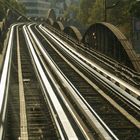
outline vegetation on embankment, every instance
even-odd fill
[[[132,18],[135,17],[140,18],[140,1],[132,0],[106,0],[106,10],[107,16],[106,21],[111,23],[115,25],[120,28],[122,32],[123,32],[126,34],[127,31],[127,36],[130,37],[130,35],[132,28]],[[72,15],[72,18],[77,20],[80,23],[87,27],[92,24],[96,22],[100,22],[105,21],[105,0],[80,0],[80,4],[74,5],[72,4],[69,8],[65,13],[64,15],[67,17],[68,17]]]
[[[5,18],[7,11],[7,9],[12,8],[10,7],[14,8],[19,11],[23,13],[25,13],[25,7],[19,3],[15,0],[0,0],[0,21],[4,20],[2,19]]]

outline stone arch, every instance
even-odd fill
[[[120,63],[121,63],[139,72],[140,72],[140,61],[136,55],[134,50],[132,46],[124,35],[120,32],[118,28],[117,28],[113,25],[109,23],[101,22],[102,23],[98,23],[91,25],[85,33],[83,37],[82,42],[85,43],[86,46],[94,49],[116,60]]]
[[[82,36],[79,30],[74,26],[67,26],[69,27],[65,27],[64,32],[70,36],[78,41],[81,41],[82,37]]]
[[[61,31],[63,31],[64,30],[64,26],[63,26],[62,22],[58,21],[56,22],[54,22],[53,27]]]
[[[54,23],[54,21],[50,18],[49,17],[46,21],[46,23],[52,26]]]

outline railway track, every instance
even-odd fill
[[[55,124],[54,126],[54,121],[50,112],[50,110],[43,97],[41,88],[36,76],[31,60],[24,38],[21,28],[17,30],[17,35],[16,33],[17,43],[15,40],[14,43],[15,46],[13,51],[12,68],[12,73],[10,90],[12,94],[9,99],[10,101],[10,107],[13,108],[9,110],[10,112],[8,116],[12,119],[8,119],[9,123],[7,127],[8,136],[6,138],[7,140],[14,139],[34,140],[39,139],[44,139],[42,138],[47,137],[50,139],[59,139],[59,136]],[[18,122],[18,127],[15,126],[15,122]],[[16,100],[14,99],[12,98],[16,98]],[[18,119],[18,121],[14,120]]]
[[[32,40],[26,28],[18,25],[12,26],[8,48],[6,66],[4,65],[5,68],[8,73],[4,73],[4,82],[6,82],[8,76],[9,81],[7,85],[0,85],[3,88],[8,88],[5,94],[5,90],[2,91],[3,96],[8,96],[2,100],[5,105],[4,111],[6,119],[1,123],[2,129],[0,139],[4,139],[8,140],[15,139],[34,140],[47,139],[55,140],[62,139],[85,139],[83,132],[73,118],[74,115],[71,115],[73,112],[71,108],[65,103],[59,100],[56,96],[57,91],[53,88],[44,72],[44,71],[38,58],[35,49],[34,51],[35,44],[33,45],[31,40]],[[1,107],[3,111],[3,104]],[[9,63],[11,64],[9,69]],[[67,108],[69,107],[69,111]],[[8,98],[8,104],[7,100]]]
[[[122,80],[123,79],[119,78],[116,76],[107,71],[101,67],[93,61],[84,55],[82,54],[83,55],[78,55],[81,53],[77,54],[79,53],[76,53],[80,51],[73,49],[73,47],[72,47],[66,43],[67,42],[61,43],[64,41],[60,41],[60,44],[64,44],[65,48],[66,47],[65,51],[66,49],[72,52],[71,55],[72,53],[74,54],[73,57],[75,55],[81,59],[83,60],[81,61],[87,61],[85,62],[89,64],[88,65],[92,67],[92,69],[96,70],[96,72],[101,73],[99,74],[105,77],[107,77],[107,79],[108,79],[112,82],[119,86],[120,87],[124,90],[126,91],[133,96],[137,98],[139,98],[140,93],[139,88],[135,88],[135,86],[133,86],[127,82]],[[59,43],[59,38],[55,36],[56,39]],[[138,82],[137,84],[139,84]]]
[[[79,139],[83,140],[85,139],[120,140],[126,139],[127,140],[138,140],[140,136],[140,105],[137,99],[139,96],[137,93],[138,89],[131,87],[124,90],[120,88],[120,83],[125,87],[126,85],[120,80],[116,79],[107,73],[105,73],[97,66],[93,67],[93,64],[75,49],[64,42],[47,29],[40,25],[32,24],[25,25],[23,24],[15,24],[10,28],[9,35],[9,40],[5,57],[5,61],[3,64],[3,68],[0,86],[2,90],[0,91],[1,95],[1,103],[0,105],[2,117],[0,132],[0,139],[10,140],[13,139],[36,140],[45,139],[55,140],[62,139]],[[127,93],[127,90],[132,90],[134,97]],[[112,83],[111,80],[114,78],[117,82]]]
[[[76,61],[75,61],[71,58],[67,56],[66,55],[63,50],[59,48],[57,43],[49,36],[49,34],[44,28],[44,32],[42,36],[44,35],[46,37],[41,37],[38,35],[37,31],[35,31],[38,38],[40,38],[40,41],[43,45],[50,56],[56,64],[64,75],[68,78],[70,82],[75,88],[82,96],[91,107],[93,109],[97,112],[97,113],[107,125],[119,139],[138,139],[140,130],[139,127],[139,120],[133,121],[135,119],[131,114],[131,112],[134,116],[133,110],[129,107],[130,111],[124,107],[124,106],[128,105],[123,103],[123,106],[126,110],[126,113],[125,110],[120,106],[122,105],[122,101],[117,99],[118,105],[117,103],[112,101],[100,88],[96,87],[93,81],[97,81],[95,80],[86,78],[82,76],[81,75],[85,75],[85,73],[80,75],[77,71],[81,69],[78,65]],[[136,115],[136,119],[137,119],[139,118],[139,113],[134,111]],[[109,94],[113,94],[110,92],[103,87],[101,88],[103,88],[105,92],[109,92]],[[52,69],[52,73],[57,77],[53,71]],[[63,45],[60,41],[59,44]],[[38,32],[41,34],[43,33]],[[43,32],[43,27],[42,30]],[[77,67],[78,69],[75,68]]]
[[[140,74],[123,65],[108,57],[100,53],[95,50],[90,49],[82,44],[78,42],[69,36],[62,32],[61,32],[58,30],[48,25],[44,25],[50,30],[57,35],[63,40],[67,42],[76,49],[76,50],[80,52],[87,57],[98,64],[99,65],[108,71],[127,82],[129,81],[129,83],[138,88],[139,88],[140,78]]]

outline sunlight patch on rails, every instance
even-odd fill
[[[57,98],[47,78],[39,61],[37,57],[34,49],[31,43],[28,35],[26,29],[27,31],[26,26],[23,27],[23,28],[27,43],[28,43],[28,46],[31,52],[34,59],[35,65],[36,63],[37,68],[42,80],[46,90],[49,95],[50,98],[56,111],[60,121],[61,121],[61,125],[62,125],[65,132],[69,140],[70,139],[76,139],[74,140],[78,139],[68,119]]]

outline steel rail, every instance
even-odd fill
[[[138,82],[140,78],[140,74],[133,70],[127,67],[108,57],[103,54],[100,53],[94,50],[88,48],[84,46],[84,44],[78,42],[71,37],[64,33],[48,25],[45,27],[48,27],[50,31],[51,31],[61,38],[62,39],[67,42],[73,46],[74,46],[75,51],[76,50],[80,50],[84,52],[86,52],[90,59],[90,56],[92,56],[92,58],[96,58],[94,59],[100,62],[104,65],[104,63],[106,67],[110,68],[112,74],[116,75],[116,73],[123,77],[128,84],[127,80],[128,80],[137,87],[138,87],[140,83]],[[131,94],[135,97],[137,98],[137,95],[130,93]]]
[[[56,123],[57,129],[58,131],[62,140],[65,140],[63,132],[61,130],[61,126],[59,124],[58,120],[56,116],[56,112],[55,112],[51,102],[49,98],[47,97],[49,96],[46,96],[46,90],[44,86],[44,83],[43,83],[39,73],[36,65],[34,59],[30,50],[28,46],[29,55],[30,53],[32,63],[36,74],[42,88],[42,91],[45,95],[43,95],[45,99],[45,103],[46,101],[50,109],[52,116],[54,120],[55,125]],[[31,37],[30,39],[31,43],[33,43]],[[27,32],[29,35],[28,31],[27,29]],[[28,42],[25,43],[28,44]]]
[[[124,115],[127,116],[125,117],[129,119],[128,120],[134,124],[137,128],[140,128],[140,122],[137,120],[131,115],[126,111],[119,105],[117,104],[119,103],[117,103],[107,95],[102,93],[105,93],[101,90],[98,90],[100,88],[98,87],[95,85],[94,84],[95,89],[97,89],[99,93],[106,99],[118,110]],[[74,66],[70,63],[72,62],[68,62],[68,60],[64,58],[65,57],[61,54],[60,53],[55,47],[52,47],[54,46],[50,44],[52,43],[49,43],[51,46],[62,58],[63,59],[70,65],[71,65],[72,68],[75,69],[76,72],[77,71],[86,81],[93,84],[94,83],[90,80],[87,80],[86,76],[85,76],[77,69],[76,71],[76,68],[74,68]],[[43,35],[42,35],[44,39],[46,39],[47,42],[49,42],[47,38]],[[75,61],[78,65],[78,62],[77,62],[71,57],[69,58],[73,60],[73,63]],[[93,74],[93,78],[94,76],[97,80],[98,78],[97,76],[96,78]],[[42,33],[37,29],[40,34],[42,34]],[[90,73],[89,70],[88,73]],[[81,67],[83,66],[82,64]],[[84,68],[85,70],[85,67]]]
[[[35,63],[37,69],[39,74],[42,81],[42,83],[46,92],[48,93],[49,98],[50,98],[53,105],[56,111],[57,115],[58,118],[61,123],[62,127],[63,127],[63,131],[65,131],[66,137],[69,139],[76,139],[74,140],[78,139],[68,119],[57,98],[54,92],[52,87],[49,82],[49,81],[46,76],[44,71],[37,57],[36,53],[28,35],[26,26],[23,27],[24,33],[28,47],[31,53]]]
[[[127,118],[138,128],[140,128],[140,122],[133,117],[133,116],[123,109],[124,110],[120,110],[120,106],[119,109],[117,105],[116,108],[117,109],[122,113],[122,114],[126,116],[126,118]],[[100,74],[98,74],[95,70],[95,74],[97,75],[94,75],[92,74],[93,72],[93,70],[89,71],[88,69],[88,73],[89,73],[93,75],[93,76],[94,77],[107,86],[110,86],[108,84],[103,81],[103,83],[102,80],[100,78]],[[114,92],[116,93],[116,91],[111,87],[110,89]],[[137,111],[139,111],[139,107],[136,106]],[[85,70],[86,68],[81,64],[80,64],[82,68],[83,66]],[[104,76],[103,79],[104,80],[106,80]],[[109,100],[109,101],[111,104],[113,103]],[[75,63],[80,63],[78,61]],[[70,58],[74,60],[72,57]],[[105,96],[104,96],[105,98],[107,97]],[[133,109],[135,107],[134,105]],[[128,95],[130,96],[129,93]],[[90,70],[90,67],[89,68]],[[130,106],[131,108],[131,105]]]
[[[77,101],[76,104],[77,104],[80,109],[81,107],[82,112],[84,112],[86,114],[87,120],[90,120],[91,125],[94,126],[97,132],[100,136],[101,138],[105,140],[106,139],[110,140],[113,139],[118,140],[118,139],[113,133],[106,125],[102,120],[90,106],[80,94],[71,83],[61,71],[55,64],[51,58],[49,56],[39,41],[35,35],[34,33],[34,39],[35,39],[42,54],[51,66],[51,67],[59,77],[59,79],[65,83],[65,85],[71,94],[72,98],[76,100]]]
[[[85,139],[90,140],[91,139],[88,133],[90,132],[86,132],[85,128],[81,125],[81,123],[77,118],[77,117],[73,111],[73,110],[70,106],[66,100],[64,96],[57,85],[59,84],[57,83],[56,82],[52,76],[52,75],[48,69],[48,68],[45,67],[46,63],[45,65],[44,59],[43,61],[41,57],[40,59],[43,65],[45,70],[46,70],[47,74],[50,78],[52,82],[53,84],[54,82],[54,87],[55,85],[57,92],[58,90],[59,95],[65,104],[67,108],[73,117],[75,121],[79,127],[81,131],[85,138]],[[42,47],[39,41],[33,32],[30,27],[32,25],[29,25],[29,28],[30,32],[32,35],[35,41],[39,48],[38,48],[43,55],[44,57],[45,55],[45,51]],[[47,52],[46,53],[47,55]]]
[[[88,69],[93,76],[94,74],[92,73],[96,73],[96,74],[98,78],[98,79],[102,79],[107,86],[110,85],[111,85],[111,89],[114,91],[125,100],[131,104],[132,105],[139,110],[140,110],[140,102],[138,100],[116,85],[102,75],[97,72],[94,68],[95,68],[103,73],[112,79],[113,79],[119,83],[123,84],[121,85],[129,86],[126,88],[132,89],[134,93],[135,92],[138,95],[140,95],[140,91],[137,89],[131,86],[125,82],[115,76],[103,69],[99,66],[96,64],[92,62],[84,56],[73,50],[69,45],[62,41],[62,40],[52,33],[47,29],[40,25],[40,29],[48,35],[49,35],[51,39],[52,39],[63,48],[63,50],[75,58],[75,60],[76,60],[82,64],[80,65],[82,65]]]
[[[6,116],[7,106],[8,94],[10,78],[11,63],[12,55],[13,42],[13,38],[15,27],[19,24],[14,24],[10,29],[9,37],[8,41],[7,48],[5,56],[5,59],[3,64],[1,77],[0,82],[0,139],[3,140],[4,138],[4,132]]]
[[[73,117],[75,121],[79,127],[82,132],[82,133],[87,140],[90,140],[90,136],[88,136],[87,132],[86,132],[84,127],[82,126],[80,122],[77,118],[77,117],[74,112],[72,108],[70,106],[62,93],[62,92],[58,86],[57,87],[58,83],[57,84],[53,77],[51,73],[50,72],[47,67],[44,66],[46,65],[43,59],[41,58],[40,53],[39,51],[38,53],[38,57],[39,57],[42,64],[44,68],[47,73],[47,74],[51,80],[54,85],[54,86],[56,89],[59,95],[63,101],[69,111]],[[35,41],[39,48],[39,50],[42,50],[41,45],[39,41],[33,32],[31,28],[31,26],[34,24],[32,24],[28,26],[30,32]],[[40,51],[43,52],[44,55],[44,51]],[[36,50],[37,52],[38,47]]]
[[[119,83],[127,89],[131,91],[137,95],[140,96],[140,90],[132,86],[119,78],[107,71],[102,68],[98,65],[94,63],[93,65],[93,62],[90,62],[92,61],[86,58],[82,55],[78,54],[78,52],[74,52],[77,56],[84,60],[88,63],[94,68],[95,68],[99,71],[106,75],[107,76],[111,79],[114,80]],[[67,48],[72,51],[74,50],[69,46],[71,45],[69,45],[53,33],[51,32],[46,28],[45,28],[41,25],[39,25],[40,28],[45,30],[51,34],[54,38],[57,38],[55,39],[60,41],[59,42],[65,46]]]
[[[100,61],[106,60],[104,61],[109,62],[106,64],[111,66],[110,67],[114,66],[114,68],[117,62],[118,67],[123,71],[125,71],[131,75],[132,76],[138,77],[140,76],[139,73],[131,69],[130,68],[119,63],[115,60],[114,60],[103,54],[94,50],[88,48],[84,46],[84,44],[78,42],[70,36],[69,36],[65,33],[64,32],[60,32],[60,31],[48,25],[45,26],[48,27],[52,32],[57,33],[55,34],[62,38],[66,38],[68,42],[74,45],[76,44],[79,49],[85,50],[85,49],[89,51],[88,53],[91,55],[96,54],[96,55],[92,57],[98,57],[96,58]],[[92,54],[89,53],[92,52]],[[100,58],[102,59],[99,59]]]

